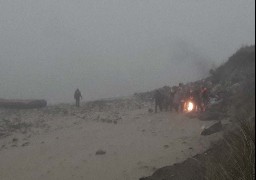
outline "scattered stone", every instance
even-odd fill
[[[4,133],[0,132],[0,137],[7,135],[5,134],[7,133]]]
[[[169,145],[164,145],[165,150],[166,149],[169,148]]]
[[[214,124],[208,128],[204,129],[201,134],[202,135],[207,136],[205,135],[210,135],[221,131],[222,129],[222,124],[220,120],[219,122],[218,122]]]
[[[24,146],[22,147],[27,146],[31,143],[28,142],[26,142],[21,145]]]
[[[153,109],[151,108],[149,108],[148,111],[149,113],[153,113]]]
[[[26,137],[29,138],[33,135],[30,134]]]
[[[98,152],[97,150],[95,154],[98,155],[105,155],[106,153],[106,151],[102,150],[98,150]]]

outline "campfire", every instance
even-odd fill
[[[184,103],[184,111],[189,113],[190,112],[194,111],[195,109],[195,105],[192,101],[188,101]]]

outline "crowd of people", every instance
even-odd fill
[[[209,95],[208,88],[204,86],[190,86],[186,85],[186,86],[181,83],[177,86],[175,86],[169,89],[160,89],[156,90],[153,98],[155,102],[155,113],[157,113],[159,109],[161,111],[165,110],[166,111],[170,111],[174,110],[177,112],[184,112],[186,102],[189,101],[193,102],[195,111],[200,111],[202,112],[206,110],[207,105],[209,102]],[[75,93],[74,94],[74,98],[76,102],[76,107],[80,107],[80,102],[82,98],[82,95],[79,89],[76,89]]]
[[[193,102],[194,108],[195,111],[202,112],[206,110],[207,105],[209,102],[209,92],[207,87],[202,85],[198,86],[186,85],[186,86],[180,83],[179,86],[175,86],[168,90],[156,90],[154,95],[155,107],[155,113],[159,112],[158,111],[158,110],[163,111],[163,110],[167,111],[169,110],[170,111],[174,110],[177,112],[184,112],[185,110],[185,106],[187,101],[189,101]]]

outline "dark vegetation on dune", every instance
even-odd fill
[[[222,92],[225,96],[222,109],[232,123],[229,128],[225,129],[223,139],[215,144],[205,153],[194,156],[181,163],[159,169],[149,177],[142,178],[139,180],[217,180],[255,180],[255,46],[246,46],[248,47],[243,47],[230,57],[228,61],[216,69],[210,70],[210,76],[204,80],[211,81],[216,92]],[[141,98],[147,98],[151,92],[141,94]]]

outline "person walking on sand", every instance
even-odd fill
[[[76,89],[75,93],[74,94],[74,98],[76,101],[76,107],[80,107],[80,99],[82,99],[82,97],[81,93],[79,89]]]

